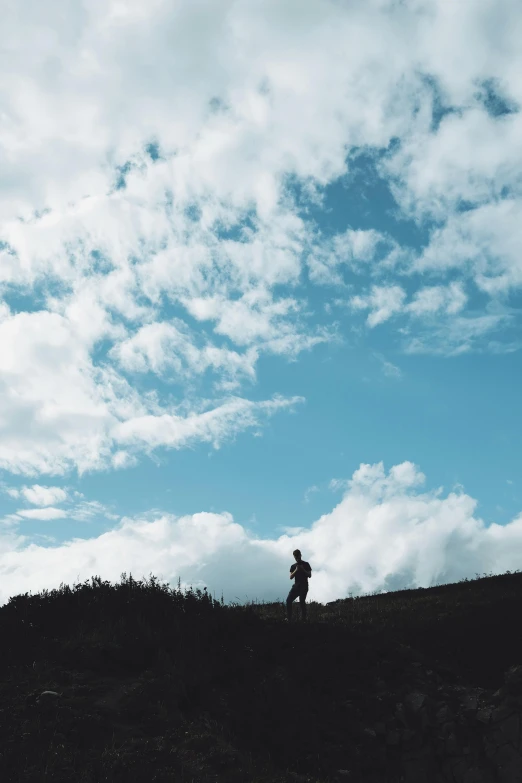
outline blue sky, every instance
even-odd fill
[[[522,538],[522,459],[520,455],[522,178],[519,26],[516,2],[370,1],[343,6],[330,1],[178,4],[125,1],[98,4],[53,2],[28,17],[9,11],[11,79],[2,91],[0,234],[0,599],[98,575],[115,581],[123,571],[208,587],[216,594],[272,600],[286,595],[292,550],[298,546],[314,568],[310,597],[323,602],[352,593],[434,584],[519,567]]]

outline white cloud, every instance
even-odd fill
[[[41,312],[16,314],[0,325],[0,374],[1,433],[0,466],[15,473],[35,474],[46,473],[62,474],[74,464],[81,471],[98,467],[107,459],[110,449],[106,433],[116,417],[145,412],[146,408],[121,378],[119,385],[120,396],[115,398],[114,392],[117,380],[107,371],[94,367],[86,344],[77,334],[71,320],[55,313]]]
[[[329,483],[329,488],[333,491],[338,491],[346,489],[348,485],[348,481],[345,479],[337,479],[333,478]]]
[[[67,517],[68,513],[64,509],[60,509],[49,506],[42,508],[36,508],[20,510],[16,512],[17,516],[27,519],[48,520],[58,519]]]
[[[382,370],[384,374],[388,377],[396,378],[398,379],[402,377],[402,372],[400,368],[389,361],[382,355],[378,353],[374,353],[375,358],[381,363]]]
[[[17,523],[22,519],[36,519],[45,521],[64,518],[83,522],[98,518],[114,520],[120,519],[120,515],[115,514],[106,506],[98,501],[91,501],[85,500],[84,495],[76,491],[70,493],[66,490],[59,487],[48,487],[35,484],[31,486],[11,487],[4,487],[4,493],[15,499],[23,499],[39,508],[20,509],[4,518],[3,522],[9,526]],[[66,503],[65,508],[55,508],[55,503]]]
[[[415,316],[421,317],[434,315],[442,311],[448,314],[453,315],[462,310],[467,301],[467,296],[461,283],[457,282],[453,282],[446,286],[432,286],[419,289],[414,295],[413,300],[403,309]]]
[[[292,322],[286,320],[288,315],[300,312],[301,306],[295,299],[287,298],[274,301],[270,292],[265,289],[250,289],[239,299],[232,301],[223,296],[200,297],[187,300],[185,304],[190,314],[199,321],[216,320],[215,332],[231,339],[238,345],[264,344],[265,348],[278,354],[282,339],[287,338],[290,345],[295,345],[295,352],[299,351],[304,338],[305,344],[309,338],[305,336],[301,337]],[[289,352],[288,346],[280,352]]]
[[[371,310],[365,322],[372,328],[395,316],[408,317],[407,325],[398,328],[397,332],[403,336],[403,347],[406,353],[420,353],[453,356],[473,350],[487,350],[491,352],[506,352],[517,350],[518,344],[512,345],[504,341],[484,340],[490,333],[502,329],[516,318],[517,313],[504,305],[490,302],[485,313],[474,311],[462,312],[468,300],[462,282],[454,281],[447,285],[427,286],[417,290],[410,301],[406,303],[406,292],[399,286],[373,286],[369,294],[355,295],[346,301],[339,300],[338,304],[348,306],[352,311]],[[374,352],[375,357],[381,361],[385,375],[401,377],[401,370],[379,354]]]
[[[290,528],[277,538],[258,538],[226,513],[219,514],[203,512],[181,517],[157,513],[148,518],[124,519],[113,529],[90,539],[77,538],[56,546],[41,547],[10,531],[0,535],[0,602],[5,603],[11,595],[56,587],[63,581],[69,584],[97,575],[116,582],[123,570],[137,578],[147,577],[151,573],[174,584],[180,576],[183,585],[206,586],[219,597],[222,590],[226,601],[285,599],[288,588],[287,572],[296,546],[313,567],[309,599],[324,602],[354,594],[451,582],[483,572],[502,573],[519,567],[518,553],[522,544],[522,514],[505,525],[485,524],[476,514],[477,501],[459,490],[444,494],[442,489],[421,491],[426,479],[414,464],[405,461],[386,472],[382,464],[362,465],[344,485],[344,496],[331,512],[323,515],[309,528]]]
[[[218,449],[223,440],[247,428],[257,426],[263,417],[273,415],[276,411],[294,406],[304,401],[302,397],[286,398],[279,397],[269,401],[255,402],[239,398],[234,398],[211,410],[200,412],[192,412],[183,417],[174,414],[148,415],[132,418],[115,426],[112,432],[114,442],[134,445],[139,444],[151,449],[161,446],[167,446],[171,448],[181,448],[196,441],[211,442],[214,447]]]
[[[78,521],[88,521],[94,518],[98,518],[102,517],[107,519],[116,520],[120,518],[120,515],[114,514],[104,505],[98,501],[82,501],[71,508],[68,512],[68,517]]]
[[[470,94],[462,111],[448,114],[443,118],[437,131],[432,133],[427,122],[423,127],[415,126],[412,133],[406,136],[400,150],[382,164],[382,170],[396,177],[394,195],[407,213],[420,217],[424,213],[437,218],[444,218],[458,208],[462,202],[480,205],[498,199],[503,188],[512,189],[520,194],[520,170],[522,166],[522,154],[517,140],[522,132],[522,114],[515,113],[499,118],[490,117]],[[423,118],[427,120],[429,115],[425,113]]]
[[[414,336],[407,336],[404,341],[404,349],[406,353],[415,354],[436,354],[446,356],[455,356],[479,349],[484,340],[485,336],[504,327],[510,320],[510,315],[505,313],[490,313],[492,314],[479,315],[459,316],[442,322],[428,330],[425,330]],[[490,340],[486,347],[493,351],[497,350]]]
[[[339,271],[339,267],[344,264],[357,271],[362,271],[373,259],[379,243],[388,245],[393,248],[397,245],[389,238],[374,229],[366,230],[357,230],[349,229],[343,233],[336,234],[329,239],[322,238],[313,249],[307,260],[310,279],[317,283],[342,284],[342,277]]]
[[[427,319],[441,313],[452,316],[461,311],[467,301],[467,296],[461,283],[455,281],[445,286],[441,285],[424,287],[416,291],[411,301],[406,303],[406,291],[398,285],[384,286],[373,285],[369,294],[363,295],[355,295],[348,300],[349,307],[354,311],[367,309],[371,311],[367,318],[367,324],[372,328],[383,323],[398,314],[409,314],[413,317]]]
[[[394,315],[402,311],[406,293],[400,286],[396,285],[390,286],[372,286],[371,292],[366,296],[356,295],[349,300],[349,305],[353,310],[370,309],[371,311],[367,318],[368,325],[372,328],[383,323]]]
[[[319,488],[315,485],[308,487],[305,492],[304,498],[304,502],[307,503],[309,502],[312,495],[313,494],[319,492]]]
[[[494,294],[518,287],[522,284],[522,261],[520,251],[522,240],[522,200],[506,199],[499,202],[482,205],[472,210],[451,216],[442,227],[433,232],[429,244],[417,260],[416,267],[419,271],[430,270],[447,270],[455,268],[467,268],[478,286],[484,291]]]
[[[34,505],[43,506],[52,506],[53,504],[62,502],[67,499],[67,492],[63,488],[54,486],[43,486],[36,484],[29,487],[26,486],[18,490],[15,490],[17,494],[12,497],[22,496],[25,500]]]
[[[94,344],[111,329],[102,322],[96,325],[96,309],[89,315],[85,314],[86,325],[77,326],[76,316],[68,309],[65,315],[43,311],[15,314],[0,324],[0,374],[1,431],[0,466],[14,473],[33,475],[40,473],[63,474],[74,466],[81,472],[110,466],[121,467],[131,464],[134,458],[128,451],[117,449],[119,443],[179,445],[196,441],[198,436],[217,444],[232,434],[259,421],[259,417],[290,406],[295,400],[277,400],[254,403],[236,397],[200,414],[193,411],[188,419],[158,403],[153,396],[142,396],[122,377],[109,367],[98,367],[93,364],[88,343]],[[169,435],[160,435],[164,424]],[[218,363],[220,357],[214,356],[210,356]]]
[[[255,381],[255,365],[259,355],[254,347],[242,353],[208,343],[199,348],[195,336],[190,334],[185,324],[180,321],[176,323],[157,322],[140,327],[132,336],[114,345],[109,354],[116,357],[120,364],[125,370],[137,372],[151,371],[163,376],[171,376],[178,380],[185,380],[193,374],[201,374],[210,369],[223,376],[228,383],[228,388],[238,385],[238,378],[248,378]]]

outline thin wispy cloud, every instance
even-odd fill
[[[307,488],[304,495],[304,502],[308,504],[310,500],[314,493],[320,492],[319,487],[318,487],[314,485],[312,486]]]
[[[47,507],[41,508],[21,509],[16,512],[17,516],[26,519],[51,520],[63,518],[67,516],[66,510],[48,506]]]
[[[382,368],[382,373],[387,377],[399,379],[403,376],[401,369],[396,365],[389,361],[381,354],[375,352],[374,356],[379,362]]]

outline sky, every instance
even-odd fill
[[[0,606],[16,595],[85,581],[95,574],[116,583],[122,573],[207,589],[226,603],[285,600],[295,548],[313,566],[308,599],[323,603],[347,596],[452,582],[522,568],[522,354],[522,19],[518,0],[47,0],[3,1],[0,66]]]

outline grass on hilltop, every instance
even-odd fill
[[[341,599],[326,606],[313,601],[308,603],[308,623],[300,623],[298,604],[294,608],[297,623],[286,624],[283,602],[226,605],[200,590],[172,588],[153,577],[141,582],[122,574],[120,583],[112,585],[96,576],[72,587],[15,596],[0,609],[0,661],[3,675],[0,685],[0,778],[6,782],[77,781],[81,783],[150,781],[270,783],[306,780],[327,783],[337,766],[363,764],[364,748],[355,737],[361,719],[343,712],[346,695],[364,704],[379,677],[398,678],[406,655],[440,668],[447,681],[497,688],[508,665],[522,662],[518,624],[522,599],[522,573],[508,572],[440,586]],[[62,694],[46,707],[35,698],[46,689]]]

